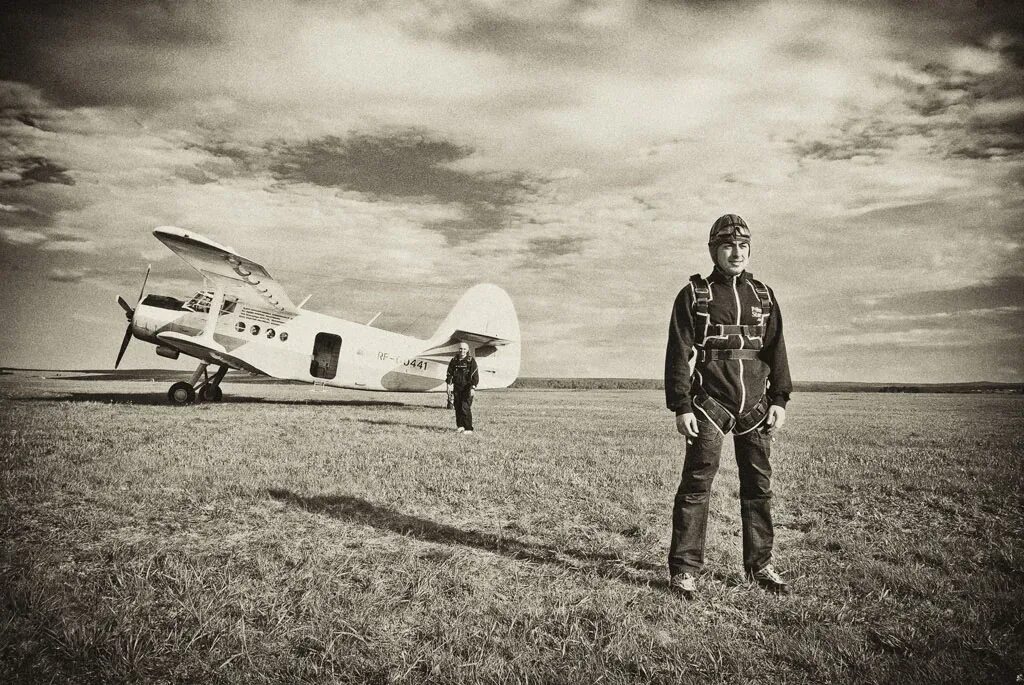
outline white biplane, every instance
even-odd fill
[[[506,292],[494,284],[479,284],[467,290],[430,338],[424,340],[349,321],[309,311],[292,303],[284,290],[261,265],[201,235],[175,227],[159,227],[153,235],[204,277],[204,288],[186,301],[165,295],[145,294],[145,279],[135,308],[119,296],[117,300],[129,321],[115,364],[117,368],[132,337],[156,345],[156,354],[176,360],[181,353],[200,360],[190,380],[174,383],[167,394],[171,404],[184,405],[200,400],[221,401],[221,382],[229,369],[320,385],[363,390],[413,392],[444,392],[447,366],[461,341],[469,344],[480,370],[480,389],[508,387],[517,377],[520,365],[520,330],[514,306]],[[217,368],[212,374],[207,371],[211,364]]]

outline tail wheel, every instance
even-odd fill
[[[207,384],[202,387],[199,393],[199,397],[204,401],[213,402],[221,402],[223,395],[222,391],[218,385],[211,385]]]
[[[186,382],[177,382],[171,386],[168,392],[168,399],[173,404],[181,406],[192,404],[196,401],[196,392],[192,385]]]

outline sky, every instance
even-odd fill
[[[189,296],[202,280],[151,235],[156,226],[174,225],[203,234],[264,265],[296,302],[311,294],[307,308],[363,323],[382,311],[374,326],[426,338],[466,287],[493,282],[510,292],[521,320],[524,376],[661,377],[671,304],[691,273],[711,271],[707,232],[718,215],[738,212],[752,228],[751,273],[771,286],[779,299],[794,380],[887,382],[1024,381],[1024,13],[1015,2],[688,2],[439,0],[183,2],[8,3],[0,19],[0,252],[0,365],[37,368],[112,368],[125,323],[116,295],[135,301],[148,263],[153,267],[146,291]],[[186,367],[157,357],[152,346],[135,341],[121,367]]]

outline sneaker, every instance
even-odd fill
[[[473,430],[465,430],[465,434],[467,435],[471,435],[473,434]]]
[[[694,598],[697,590],[696,585],[696,576],[691,573],[685,572],[671,576],[669,584],[670,591],[680,595],[685,599],[689,600]]]
[[[747,571],[747,579],[752,582],[756,583],[766,590],[779,594],[790,594],[790,589],[788,584],[776,570],[770,564],[757,571]]]
[[[462,433],[466,430],[462,427],[458,427],[457,430],[458,433]]]

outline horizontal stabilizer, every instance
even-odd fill
[[[510,344],[514,341],[508,339],[482,334],[459,330],[456,330],[451,337],[452,341],[459,342],[466,342],[474,345],[481,346],[487,345],[497,347]]]
[[[515,341],[503,338],[460,330],[455,330],[447,340],[433,345],[419,356],[426,357],[430,355],[452,353],[460,342],[465,342],[474,348],[489,347],[499,347],[511,344]]]

